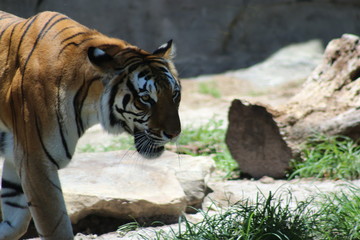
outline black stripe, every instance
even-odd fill
[[[130,80],[128,80],[126,84],[128,88],[131,92],[133,96],[137,96],[138,95],[137,91],[136,91],[134,86]]]
[[[11,222],[7,220],[2,222],[4,223],[11,227],[12,228],[14,228],[11,223]]]
[[[1,194],[1,198],[15,197],[16,196],[22,195],[22,193],[16,192],[10,192],[8,193],[3,193]]]
[[[77,33],[72,35],[62,40],[61,43],[62,44],[67,41],[80,35],[86,34],[86,32],[79,32]]]
[[[83,83],[83,84],[79,89],[75,95],[73,101],[74,112],[75,116],[75,120],[77,127],[78,138],[82,136],[84,132],[84,128],[83,123],[81,117],[81,111],[82,107],[81,104],[78,104],[78,99],[79,99],[83,89],[85,87],[85,83]]]
[[[43,38],[48,32],[49,31],[58,23],[62,21],[70,19],[67,17],[63,17],[58,19],[53,23],[52,23],[49,27],[43,34],[41,38]],[[57,16],[60,14],[55,15]]]
[[[25,21],[23,25],[21,27],[21,31],[29,22],[33,21],[33,19],[34,17],[30,17],[32,18],[25,19]],[[36,16],[35,16],[36,19],[38,17]]]
[[[131,98],[131,95],[129,94],[125,94],[125,97],[124,95],[122,103],[123,105],[123,109],[126,109],[126,107],[129,102]]]
[[[2,188],[11,189],[17,192],[22,193],[23,193],[23,190],[20,184],[15,183],[8,181],[4,179],[2,179],[2,185],[1,183]]]
[[[109,110],[110,108],[109,115],[110,113],[109,119],[110,121],[110,125],[113,126],[117,123],[117,120],[113,112],[113,110],[112,106],[114,105],[115,99],[117,93],[119,88],[119,84],[118,84],[114,86],[113,86],[110,93],[110,96],[108,104]]]
[[[142,123],[140,124],[148,122],[150,118],[150,117],[149,115],[147,119],[136,119],[132,120],[135,122]]]
[[[47,181],[55,188],[59,191],[62,192],[62,191],[61,187],[57,185],[48,177],[47,176]]]
[[[8,25],[4,27],[0,34],[0,41],[1,39],[4,34],[9,28],[9,27],[15,23],[15,21],[8,24]],[[20,23],[19,21],[18,23]]]
[[[17,52],[18,54],[21,45],[23,41],[25,36],[29,30],[30,28],[33,24],[36,19],[37,19],[38,15],[34,17],[33,17],[26,28],[22,35],[18,44],[18,48]],[[26,24],[26,23],[21,27],[23,28]]]
[[[31,50],[27,57],[23,66],[22,67],[23,74],[22,75],[20,86],[22,98],[22,104],[24,104],[25,103],[24,84],[23,84],[25,76],[26,67],[37,45],[39,40],[42,33],[50,22],[50,20],[49,19],[41,30],[39,34],[38,34],[34,44],[33,45]],[[32,26],[39,15],[36,15],[30,22],[23,33],[21,37],[20,41],[18,45],[18,52],[20,48],[25,37],[31,26]],[[25,116],[25,108],[22,109],[23,113],[23,116]],[[24,123],[25,126],[25,119],[23,119]],[[26,150],[27,148],[27,146],[23,146],[25,147]],[[41,137],[39,135],[39,137],[41,141]],[[26,132],[25,130],[25,136],[26,134],[27,130]],[[27,145],[27,140],[25,144]],[[27,136],[24,137],[27,138]]]
[[[17,203],[12,202],[8,201],[5,201],[4,203],[9,206],[10,206],[14,208],[23,209],[27,209],[28,207],[27,206],[23,206]]]
[[[128,67],[128,74],[130,74],[134,71],[140,66],[142,65],[141,61],[140,63],[136,63]]]
[[[150,70],[146,69],[142,71],[138,74],[138,78],[141,78],[145,76],[149,73],[150,73]]]
[[[134,65],[134,64],[138,66],[142,64],[144,64],[143,60],[138,58],[139,57],[133,57],[133,58],[132,60],[127,62],[127,64],[124,64],[126,69],[126,67],[129,68],[133,65]]]
[[[158,69],[159,70],[165,73],[168,73],[168,70],[164,67],[157,67]]]
[[[82,44],[90,40],[95,39],[93,38],[86,38],[88,39],[84,39],[80,42],[79,43],[71,42],[65,45],[60,51],[58,55],[58,58],[66,48],[72,45],[76,47],[80,46]]]
[[[0,132],[0,152],[4,153],[5,151],[5,141],[6,133],[4,132]]]
[[[84,78],[83,84],[79,89],[75,95],[74,100],[73,98],[73,103],[75,118],[77,126],[78,135],[80,138],[84,132],[85,131],[83,122],[81,116],[81,114],[84,102],[87,96],[88,96],[89,90],[92,84],[96,81],[98,81],[102,79],[102,77],[98,76],[99,77],[95,77],[89,81],[88,81]]]
[[[69,29],[75,28],[75,26],[68,26],[64,28],[57,33],[53,38],[54,39],[59,35],[65,31]]]
[[[26,103],[25,102],[24,88],[24,87],[23,83],[25,74],[26,66],[30,57],[32,54],[34,47],[33,47],[31,51],[26,60],[22,70],[23,70],[20,86],[22,98],[22,104]],[[38,16],[37,14],[35,17],[33,17],[30,21],[30,19],[23,25],[21,29],[25,26],[28,21],[29,23],[22,35],[18,44],[17,54],[23,41],[25,36],[29,30],[30,28],[34,23]],[[24,117],[25,115],[25,108],[22,108],[23,114]],[[25,149],[27,149],[27,140],[26,142]],[[25,126],[25,119],[23,119],[24,123]],[[27,130],[26,132],[25,130],[25,136],[26,134]],[[36,46],[36,43],[35,44]],[[26,136],[25,137],[26,139]]]
[[[57,114],[57,121],[59,126],[59,130],[61,138],[61,141],[67,158],[70,159],[72,158],[72,156],[69,151],[66,139],[65,138],[63,131],[62,120],[61,121],[59,114],[60,114],[57,110],[56,116]]]
[[[31,50],[28,55],[23,66],[23,71],[25,73],[26,67],[34,51],[37,46],[40,39],[44,33],[46,28],[55,17],[59,15],[59,14],[51,17],[45,24],[42,28],[37,36],[37,37],[33,45]],[[21,45],[24,37],[29,28],[33,23],[34,22],[30,23],[26,30],[23,34],[21,38],[20,42],[18,46],[18,52],[19,50]],[[23,79],[24,77],[24,73],[23,73]],[[35,18],[34,19],[35,21]]]
[[[124,110],[119,108],[115,105],[116,111],[119,112],[124,118],[126,117],[122,114],[130,114],[136,116],[136,117],[143,116],[143,114],[136,113]]]
[[[133,63],[137,62],[141,62],[142,60],[139,56],[135,55],[128,57],[124,56],[127,55],[122,52],[122,56],[123,54],[124,58],[128,58],[124,61],[123,65],[128,66],[126,65],[131,65]]]
[[[35,118],[35,122],[37,134],[43,150],[47,157],[57,168],[58,169],[60,169],[59,165],[51,155],[46,148],[44,144],[43,140],[41,136],[40,128],[38,120],[38,118]]]
[[[5,66],[9,64],[8,63],[11,51],[11,48],[13,40],[12,41],[13,34],[15,30],[15,28],[22,22],[17,22],[19,23],[14,24],[9,38],[8,49],[6,61]]]

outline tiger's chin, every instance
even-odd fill
[[[147,159],[154,159],[160,157],[162,153],[163,153],[165,149],[164,146],[156,146],[151,149],[152,150],[142,149],[137,144],[135,145],[137,150],[140,155]]]
[[[165,149],[164,144],[160,144],[158,143],[144,132],[137,132],[134,134],[135,140],[135,147],[139,154],[145,158],[149,159],[153,159],[159,157],[163,153]]]

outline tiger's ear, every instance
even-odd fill
[[[175,47],[172,40],[171,40],[166,43],[162,45],[157,49],[152,54],[166,59],[171,60],[175,57],[175,51],[176,53]]]
[[[97,47],[90,47],[88,50],[88,57],[91,63],[96,66],[105,71],[109,71],[114,70],[118,67],[116,67],[116,61],[115,63],[114,57],[120,50],[119,46],[113,45],[109,46]]]

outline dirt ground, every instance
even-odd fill
[[[251,103],[259,103],[273,108],[285,104],[301,87],[303,80],[289,83],[274,87],[268,87],[260,88],[251,84],[249,81],[245,81],[232,76],[229,74],[218,74],[220,75],[204,76],[192,79],[187,79],[182,81],[182,96],[180,108],[180,117],[184,126],[205,123],[211,118],[215,116],[226,121],[227,123],[227,114],[232,100],[239,99],[247,101]],[[210,94],[205,94],[201,93],[201,85],[206,85],[216,89],[221,97],[215,97]]]

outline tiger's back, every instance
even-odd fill
[[[117,134],[125,131],[134,136],[135,147],[140,154],[147,158],[158,157],[164,150],[164,145],[168,142],[176,139],[181,130],[178,112],[181,87],[172,61],[173,49],[171,41],[161,46],[151,54],[122,40],[108,37],[94,30],[88,28],[59,13],[53,12],[44,12],[27,19],[23,19],[4,12],[0,12],[0,153],[6,157],[3,170],[1,199],[3,220],[0,224],[0,240],[19,238],[25,231],[32,216],[38,232],[43,239],[72,239],[73,235],[70,221],[67,214],[57,171],[65,166],[70,162],[78,140],[88,127],[100,122],[108,132]]]
[[[26,112],[11,112],[10,106],[24,105],[27,97],[37,104],[32,105],[27,103],[27,108],[36,108],[33,110],[28,110],[28,115],[32,112],[40,113],[46,109],[46,114],[43,116],[50,125],[54,113],[49,112],[48,106],[57,105],[60,97],[73,97],[71,96],[58,96],[62,93],[68,94],[82,87],[89,82],[87,74],[95,78],[99,77],[95,73],[84,69],[90,67],[85,63],[88,63],[85,46],[82,48],[85,43],[92,44],[117,44],[123,46],[127,44],[123,41],[109,38],[95,31],[89,29],[67,17],[61,14],[53,12],[44,12],[28,19],[22,19],[6,13],[1,12],[0,19],[0,41],[8,44],[0,44],[0,107],[1,105],[0,116],[1,122],[8,128],[16,130],[17,125],[22,124],[18,122],[26,115]],[[87,82],[81,81],[73,81],[74,78],[79,79],[86,79]],[[21,119],[11,119],[10,116],[17,116]],[[101,83],[96,86],[101,88]],[[46,80],[46,84],[42,82]]]

